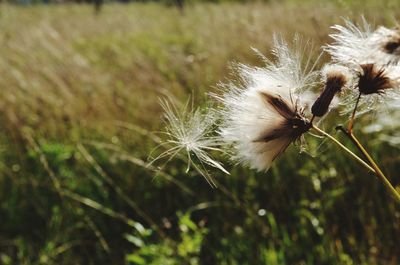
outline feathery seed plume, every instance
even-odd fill
[[[301,63],[304,55],[298,50],[292,51],[284,41],[275,38],[273,52],[277,60],[273,62],[263,57],[267,65],[263,68],[238,65],[238,70],[242,81],[239,85],[231,83],[224,86],[225,94],[216,97],[224,104],[221,114],[223,120],[220,130],[220,134],[223,140],[232,146],[235,152],[234,160],[259,170],[267,170],[274,159],[284,152],[291,143],[301,138],[302,134],[310,130],[311,124],[304,115],[306,105],[299,95],[308,87],[314,84],[317,73],[310,70],[303,70]]]
[[[342,103],[346,107],[342,113],[343,114],[347,114],[353,111],[353,106],[355,101],[359,100],[358,109],[358,115],[364,114],[374,110],[377,110],[378,104],[395,100],[400,99],[400,65],[395,65],[391,64],[387,65],[370,64],[353,65],[354,73],[354,77],[352,87],[355,89],[346,89],[346,94]]]
[[[330,54],[335,62],[343,64],[359,64],[376,63],[384,65],[398,62],[400,58],[400,29],[390,29],[382,26],[374,31],[371,29],[371,25],[363,18],[360,27],[348,20],[345,20],[345,26],[339,25],[335,25],[331,27],[337,31],[329,36],[335,41],[333,43],[324,47],[324,50]]]
[[[203,175],[210,185],[216,186],[211,177],[206,170],[205,165],[209,165],[229,174],[224,168],[221,163],[212,158],[208,153],[212,151],[222,151],[219,147],[221,144],[220,138],[215,135],[215,125],[217,118],[213,109],[209,108],[207,113],[202,113],[200,109],[190,110],[188,106],[189,101],[180,109],[175,105],[166,100],[160,102],[163,108],[166,122],[166,133],[169,138],[165,144],[172,146],[152,160],[152,163],[165,157],[169,157],[168,161],[172,159],[179,154],[186,154],[188,164],[187,171],[193,166],[197,171]]]
[[[357,26],[348,20],[345,20],[345,26],[337,25],[331,27],[338,32],[330,35],[334,41],[332,44],[326,46],[325,50],[331,55],[334,62],[344,65],[352,71],[354,84],[350,85],[355,88],[346,90],[346,98],[342,101],[346,108],[342,113],[347,114],[353,111],[353,103],[359,99],[358,110],[358,115],[368,112],[375,109],[377,104],[389,99],[398,98],[400,94],[399,87],[400,67],[397,63],[400,58],[400,34],[399,29],[389,29],[384,27],[380,27],[374,31],[364,18],[361,25]],[[365,96],[359,97],[360,93]]]

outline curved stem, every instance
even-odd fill
[[[352,128],[353,130],[355,116],[359,102],[360,101],[361,93],[358,94],[360,95],[358,95],[354,109],[352,113],[352,115],[348,125],[348,131],[351,132],[352,132]]]
[[[366,158],[373,168],[377,177],[381,180],[393,197],[395,198],[397,202],[400,202],[400,194],[393,186],[370,155],[359,141],[351,131],[347,131],[342,128],[343,127],[338,127],[340,130],[344,132],[346,136],[347,136]]]
[[[341,148],[349,154],[362,165],[367,169],[375,173],[375,170],[363,160],[346,147],[344,145],[331,135],[319,128],[314,125],[310,125],[313,127],[310,127],[319,133],[327,137],[331,140]]]

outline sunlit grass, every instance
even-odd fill
[[[400,7],[396,1],[357,3],[346,1],[307,1],[303,3],[272,1],[268,4],[257,3],[241,4],[234,3],[189,5],[182,16],[175,8],[155,4],[105,5],[100,16],[94,16],[92,7],[87,5],[60,5],[23,7],[0,4],[0,264],[123,264],[126,255],[140,264],[148,252],[153,260],[190,264],[252,264],[397,264],[399,260],[397,239],[400,235],[399,209],[387,196],[384,190],[375,179],[356,164],[349,164],[347,158],[331,150],[335,147],[317,146],[312,140],[308,143],[317,160],[292,148],[268,173],[259,173],[228,164],[231,177],[220,173],[213,174],[219,188],[214,190],[194,171],[186,172],[187,166],[184,162],[172,161],[161,170],[145,161],[151,150],[160,143],[159,135],[153,133],[163,126],[159,98],[165,96],[185,102],[189,93],[201,104],[219,81],[226,80],[232,60],[254,65],[263,65],[252,51],[252,47],[268,55],[274,31],[290,39],[296,31],[317,47],[329,41],[330,25],[340,22],[343,15],[360,21],[363,12],[372,23],[393,26]],[[379,157],[395,184],[400,183],[397,174],[399,163],[397,150],[385,144],[379,144],[374,155]],[[372,139],[368,144],[377,145]]]

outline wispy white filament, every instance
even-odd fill
[[[331,28],[337,31],[329,35],[334,41],[333,43],[324,47],[324,50],[330,54],[335,62],[346,64],[351,63],[356,64],[365,63],[375,57],[372,53],[376,50],[374,49],[371,50],[369,39],[372,33],[371,27],[367,21],[364,18],[360,27],[354,24],[349,20],[345,20],[345,26],[339,25],[335,25]]]
[[[357,115],[361,115],[374,111],[383,110],[379,106],[380,104],[391,101],[396,101],[400,100],[400,65],[391,64],[385,65],[381,65],[375,64],[376,70],[383,70],[385,76],[391,80],[392,87],[387,88],[380,93],[376,93],[367,95],[362,95],[360,99],[358,108]],[[352,88],[344,90],[345,95],[341,103],[344,107],[341,113],[347,115],[352,112],[354,108],[354,104],[357,99],[359,95],[359,91],[357,88],[357,84],[359,80],[359,77],[363,72],[359,65],[353,65],[354,76],[353,81]],[[392,104],[390,104],[386,107],[395,106]]]
[[[387,43],[399,37],[400,34],[398,29],[389,29],[383,26],[373,31],[370,24],[363,18],[361,25],[358,26],[348,20],[345,20],[345,25],[336,25],[332,27],[336,32],[330,35],[334,41],[332,44],[326,46],[324,49],[331,55],[334,62],[344,65],[351,70],[353,77],[353,84],[349,86],[352,89],[345,89],[342,103],[345,107],[341,114],[347,115],[353,111],[355,102],[359,95],[357,84],[359,76],[363,73],[360,65],[367,64],[374,64],[377,69],[383,69],[386,76],[392,81],[393,87],[385,90],[381,93],[366,95],[361,95],[357,114],[360,115],[371,111],[377,109],[377,105],[387,100],[398,99],[400,94],[399,80],[400,74],[400,66],[397,64],[400,57],[400,50],[389,53],[384,48]]]
[[[165,144],[171,147],[153,159],[152,163],[165,157],[169,157],[168,161],[172,159],[179,154],[186,154],[188,165],[187,171],[192,166],[205,177],[210,184],[214,184],[204,165],[208,165],[217,168],[227,174],[229,174],[218,161],[215,160],[207,153],[213,151],[222,151],[219,147],[221,143],[220,138],[215,136],[215,130],[216,116],[211,108],[205,113],[201,112],[200,109],[190,110],[188,101],[183,107],[178,109],[175,105],[166,100],[161,102],[164,111],[166,126],[166,135],[169,137]]]
[[[390,53],[384,49],[386,44],[396,38],[400,37],[400,32],[396,29],[390,29],[382,26],[375,30],[373,30],[370,24],[363,18],[362,23],[358,26],[350,21],[345,19],[345,25],[335,25],[331,27],[337,32],[330,34],[330,36],[333,40],[333,43],[324,47],[324,50],[330,54],[335,62],[342,64],[359,64],[376,63],[380,65],[384,65],[398,62],[400,55],[400,50]]]

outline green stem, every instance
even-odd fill
[[[362,165],[367,169],[375,173],[375,170],[363,160],[346,147],[340,142],[335,138],[326,132],[322,130],[314,125],[313,124],[311,128],[318,132],[319,133],[327,137],[331,140],[341,148],[349,154]]]
[[[393,186],[384,174],[376,163],[371,156],[351,131],[347,131],[342,128],[343,127],[339,127],[340,130],[344,132],[346,136],[347,136],[366,158],[373,168],[376,175],[383,183],[391,194],[396,200],[398,202],[400,202],[400,194]]]

